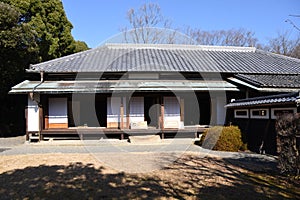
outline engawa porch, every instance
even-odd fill
[[[38,138],[34,138],[40,140],[52,138],[56,138],[63,139],[64,136],[69,139],[71,138],[82,139],[94,139],[107,138],[112,136],[121,139],[121,140],[126,139],[130,136],[154,135],[160,135],[161,139],[168,137],[184,137],[197,138],[201,133],[205,131],[208,127],[204,126],[195,126],[191,127],[186,127],[183,129],[167,128],[169,129],[119,129],[92,127],[75,127],[64,129],[66,128],[60,129],[46,129],[42,130]]]

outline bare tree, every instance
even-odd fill
[[[293,57],[300,58],[300,36],[299,36],[295,39],[289,39],[289,32],[285,31],[287,32],[282,33],[278,33],[278,36],[275,38],[269,40],[269,44],[266,46],[266,50],[268,50],[274,53]]]
[[[205,45],[209,45],[230,46],[243,46],[254,47],[259,45],[258,43],[258,39],[254,37],[254,32],[243,29],[242,28],[238,29],[223,30],[207,31],[203,31],[199,29],[197,29],[187,28],[185,32],[186,32],[186,34],[193,38],[198,44]]]
[[[130,24],[130,27],[126,27],[122,29],[124,34],[124,38],[125,42],[129,43],[133,42],[134,43],[175,43],[174,39],[176,35],[176,31],[171,31],[171,22],[162,15],[161,10],[159,5],[154,3],[148,3],[150,4],[145,4],[141,6],[138,10],[131,8],[127,13],[127,18]]]

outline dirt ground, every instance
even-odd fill
[[[29,155],[13,155],[0,157],[0,195],[1,199],[242,199],[300,199],[300,185],[299,181],[291,180],[277,174],[276,166],[273,162],[254,160],[256,159],[235,159],[212,157],[199,157],[190,152],[185,154],[171,165],[160,170],[147,173],[128,173],[117,171],[106,166],[98,161],[90,154],[63,154],[59,153],[51,154]]]

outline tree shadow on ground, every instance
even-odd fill
[[[176,161],[176,163],[167,169],[175,174],[177,172],[181,173],[181,184],[176,186],[179,192],[188,190],[191,188],[195,188],[194,194],[200,199],[282,199],[300,199],[300,186],[299,181],[291,182],[286,178],[277,173],[277,162],[255,157],[239,158],[234,159],[230,158],[222,158],[224,159],[210,157],[202,158],[198,158],[195,156],[188,156]]]
[[[205,158],[201,158],[194,155],[186,155],[176,161],[167,168],[157,171],[145,174],[112,173],[106,171],[104,167],[95,168],[93,164],[71,163],[67,166],[61,165],[52,165],[54,166],[43,165],[10,171],[0,174],[0,193],[1,199],[111,199],[152,199],[165,197],[170,198],[184,199],[188,198],[207,199],[281,199],[298,198],[300,193],[296,189],[286,188],[284,184],[278,185],[279,182],[274,175],[274,163],[266,163],[266,161],[255,160],[221,159],[209,157]],[[258,167],[260,171],[255,171]]]
[[[45,198],[50,199],[87,199],[88,197],[92,197],[96,199],[109,198],[127,199],[130,198],[145,198],[161,196],[171,196],[159,185],[159,181],[155,179],[148,179],[134,175],[127,175],[123,173],[103,173],[103,168],[96,169],[92,164],[88,165],[84,165],[81,163],[74,163],[67,166],[60,165],[50,166],[43,165],[36,167],[29,167],[4,173],[0,175],[1,185],[0,194],[2,199],[22,199],[26,198],[31,199],[41,199]]]

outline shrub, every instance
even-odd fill
[[[240,129],[236,126],[225,126],[227,127],[220,126],[216,126],[206,130],[203,134],[200,140],[200,144],[203,148],[216,150],[221,151],[230,151],[235,152],[241,149],[243,149],[247,146],[242,142],[242,135]]]

